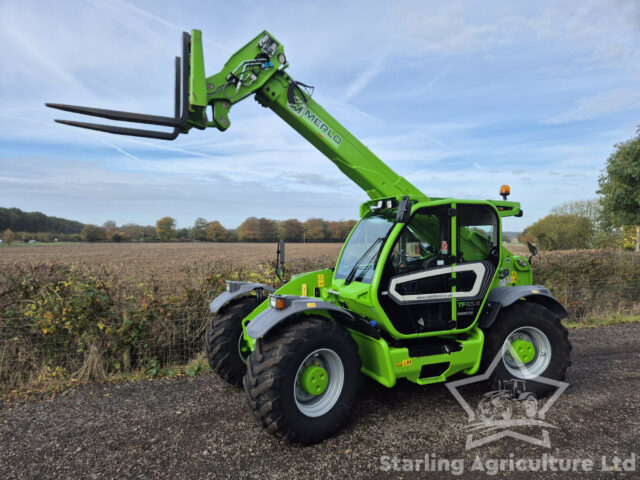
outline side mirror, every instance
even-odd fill
[[[532,258],[536,256],[538,253],[538,249],[536,244],[529,241],[527,241],[527,245],[531,255],[529,258],[529,262],[531,265],[531,262]]]
[[[409,196],[405,196],[400,203],[398,207],[396,219],[396,223],[408,223],[410,219],[411,215],[411,207],[413,203],[410,199]]]
[[[285,244],[284,239],[281,239],[278,244],[277,248],[276,269],[276,275],[282,280],[283,275],[284,271],[285,255]]]

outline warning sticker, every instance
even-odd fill
[[[445,240],[444,239],[441,243],[441,253],[444,254],[448,254],[448,242]]]
[[[406,242],[406,256],[409,257],[419,257],[420,255],[420,243],[418,242]]]
[[[412,360],[410,357],[409,359],[405,359],[400,362],[396,364],[396,366],[401,367],[407,367],[412,366]]]

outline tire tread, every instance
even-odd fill
[[[357,359],[359,372],[361,364],[357,345],[347,330],[332,321],[315,317],[307,318],[285,326],[267,337],[256,341],[256,348],[247,361],[247,371],[243,381],[249,406],[259,423],[271,434],[297,443],[308,444],[322,440],[322,437],[315,435],[311,432],[304,433],[297,431],[287,422],[287,418],[283,411],[282,401],[277,389],[283,380],[285,366],[294,353],[305,346],[318,330],[332,329],[336,334],[348,336],[353,356]],[[345,419],[341,417],[331,426],[330,431],[336,431]],[[349,410],[351,405],[345,410]]]

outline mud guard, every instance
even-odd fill
[[[356,324],[358,321],[350,312],[335,305],[329,302],[321,300],[315,297],[287,296],[276,295],[269,298],[284,299],[285,305],[283,309],[267,308],[250,321],[246,328],[247,335],[256,340],[261,338],[276,326],[289,318],[302,312],[319,311],[329,312],[340,324]]]
[[[210,305],[210,310],[213,314],[217,314],[225,305],[235,299],[249,294],[254,291],[263,291],[271,293],[276,290],[272,287],[258,283],[239,281],[226,281],[227,287],[226,291],[214,298]]]
[[[567,318],[568,314],[564,306],[552,296],[550,292],[546,287],[539,285],[531,285],[527,286],[497,287],[490,292],[478,324],[481,329],[485,329],[491,326],[497,317],[500,310],[522,299],[532,303],[536,303],[547,308],[555,314],[561,319]]]

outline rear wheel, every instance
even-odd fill
[[[218,314],[213,317],[206,333],[206,350],[209,364],[225,381],[239,387],[246,372],[246,359],[249,354],[250,350],[243,337],[242,320],[256,308],[259,302],[256,296],[243,297],[227,306]]]
[[[538,376],[560,381],[564,380],[566,370],[570,363],[569,355],[571,350],[571,345],[568,339],[568,332],[554,313],[540,305],[528,303],[517,303],[500,312],[499,316],[485,333],[485,348],[482,371],[486,371],[496,356],[501,356],[489,379],[490,387],[499,388],[500,382],[512,379],[530,380],[526,385],[526,390],[542,397],[554,390],[556,386],[534,381]]]
[[[249,405],[254,415],[271,434],[304,444],[319,442],[336,431],[347,417],[355,399],[360,380],[361,363],[356,343],[346,329],[332,321],[316,317],[309,318],[290,324],[257,341],[255,351],[249,356],[244,384]]]

